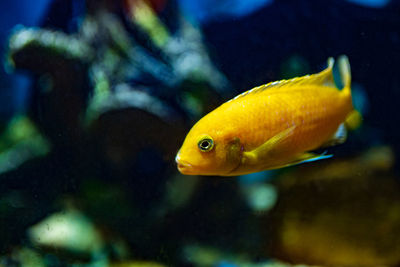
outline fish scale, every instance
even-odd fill
[[[277,133],[292,125],[296,125],[296,133],[291,140],[300,150],[305,149],[313,149],[319,146],[339,125],[345,118],[349,111],[341,107],[347,103],[342,103],[340,91],[331,88],[305,87],[300,89],[296,88],[292,91],[288,91],[282,94],[269,94],[268,90],[265,91],[252,97],[236,99],[235,101],[227,103],[229,105],[235,105],[242,106],[244,101],[248,110],[244,114],[239,108],[235,108],[225,111],[221,109],[226,117],[236,117],[241,119],[236,120],[234,132],[240,132],[240,129],[247,129],[238,135],[245,145],[245,149],[250,150],[260,145]],[[311,139],[311,135],[318,135],[319,138]],[[328,119],[332,122],[329,124],[325,123]],[[337,112],[337,110],[343,110],[343,112]],[[263,105],[267,102],[267,106]],[[327,105],[328,109],[324,109]]]

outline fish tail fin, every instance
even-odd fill
[[[343,84],[343,88],[342,90],[344,94],[350,94],[351,96],[351,73],[350,64],[347,56],[343,55],[339,57],[338,62],[338,66],[341,78]]]
[[[341,79],[343,86],[342,93],[349,96],[349,100],[352,101],[351,84],[351,73],[350,64],[347,56],[343,55],[339,57],[338,62],[338,67]],[[347,129],[350,130],[355,130],[359,128],[361,126],[363,119],[361,112],[355,109],[353,109],[348,115],[345,120],[345,124]]]

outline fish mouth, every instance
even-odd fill
[[[186,162],[179,161],[178,163],[177,161],[177,167],[179,171],[183,174],[187,175],[194,174],[192,170],[192,165]]]
[[[177,167],[180,173],[187,175],[193,175],[196,173],[193,173],[193,165],[187,162],[180,159],[180,153],[178,152],[175,158],[175,162],[177,163]]]

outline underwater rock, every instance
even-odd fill
[[[174,103],[182,108],[191,119],[196,119],[215,108],[220,103],[233,96],[232,86],[210,58],[209,52],[204,42],[201,30],[183,17],[175,1],[167,1],[165,8],[169,17],[157,16],[151,5],[151,1],[136,0],[127,2],[126,10],[127,16],[132,24],[136,39],[142,44],[143,48],[139,46],[135,47],[135,54],[132,58],[132,62],[136,63],[137,67],[157,80],[161,81],[163,86],[157,86],[155,95]],[[142,53],[147,50],[147,53]]]
[[[73,210],[69,210],[50,215],[50,216],[28,229],[28,236],[33,245],[46,251],[50,251],[57,254],[66,255],[73,258],[89,259],[92,255],[100,250],[104,245],[102,238],[100,234],[90,220],[80,212]]]
[[[10,65],[17,69],[21,69],[28,70],[34,73],[38,78],[35,83],[36,88],[33,93],[33,117],[39,126],[49,138],[55,146],[66,146],[79,141],[83,134],[80,125],[80,117],[86,106],[87,94],[89,90],[88,69],[88,65],[94,55],[92,48],[75,36],[70,36],[64,33],[49,30],[30,28],[22,28],[15,31],[10,38],[8,56]]]
[[[58,72],[57,67],[62,66],[62,62],[67,61],[71,63],[88,63],[94,57],[94,51],[86,43],[81,41],[75,36],[70,36],[61,32],[36,28],[30,28],[18,27],[11,36],[9,42],[8,63],[17,68],[28,69],[34,72]]]
[[[184,134],[185,128],[183,122],[174,110],[160,100],[151,96],[145,92],[135,90],[126,85],[120,85],[114,92],[93,107],[92,116],[92,121],[89,127],[91,135],[94,139],[105,158],[116,168],[122,170],[128,168],[141,150],[148,148],[161,152],[162,158],[172,160],[181,139]]]
[[[16,169],[12,169],[5,172],[0,175],[1,184],[0,189],[0,234],[2,242],[0,242],[0,250],[7,249],[19,243],[23,237],[27,228],[36,223],[55,211],[57,201],[61,195],[72,192],[76,190],[75,179],[73,171],[66,166],[70,163],[64,157],[61,161],[58,155],[50,152],[47,155],[30,159],[22,163],[20,161]],[[24,155],[19,156],[16,154],[18,160],[22,160]],[[4,160],[13,160],[11,158]]]
[[[119,84],[108,93],[91,102],[87,119],[88,134],[93,145],[93,154],[101,171],[100,176],[106,184],[107,189],[100,188],[101,198],[88,199],[87,206],[92,208],[86,211],[98,221],[103,222],[105,227],[122,235],[137,254],[151,259],[157,256],[165,241],[159,236],[164,234],[164,216],[159,210],[164,208],[165,190],[167,189],[168,175],[175,171],[174,157],[178,146],[185,132],[185,125],[179,114],[167,103],[143,91],[133,88],[127,84]],[[117,189],[119,195],[109,198],[105,198],[113,187]],[[168,257],[173,259],[175,252],[170,251]],[[117,202],[118,208],[114,208]]]
[[[11,253],[11,254],[8,259],[0,256],[0,266],[4,267],[9,266],[14,266],[35,267],[47,267],[48,265],[43,258],[38,252],[31,248],[25,247],[21,247],[19,248],[15,248]],[[14,261],[16,265],[13,265],[9,263],[12,261]]]
[[[31,120],[24,116],[19,116],[13,118],[9,123],[5,131],[0,136],[0,174],[16,169],[23,163],[33,158],[43,156],[50,151],[50,146],[47,140],[40,134]]]
[[[269,215],[264,216],[261,226],[268,244],[267,253],[280,259],[294,263],[303,263],[315,265],[340,266],[393,266],[400,263],[400,185],[397,179],[393,176],[391,168],[393,164],[393,152],[387,147],[371,149],[355,159],[338,159],[301,166],[282,175],[276,183],[279,191],[279,197],[276,205]]]

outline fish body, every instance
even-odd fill
[[[321,147],[343,142],[346,136],[343,124],[353,110],[350,85],[350,67],[346,56],[342,56],[339,60],[339,69],[344,86],[340,91],[334,83],[332,71],[334,60],[330,58],[326,69],[319,73],[292,79],[274,82],[251,89],[227,102],[205,116],[195,124],[186,137],[184,142],[176,157],[179,171],[184,174],[193,175],[209,175],[230,176],[246,174],[270,169],[274,169],[295,164],[329,157],[308,152]]]

